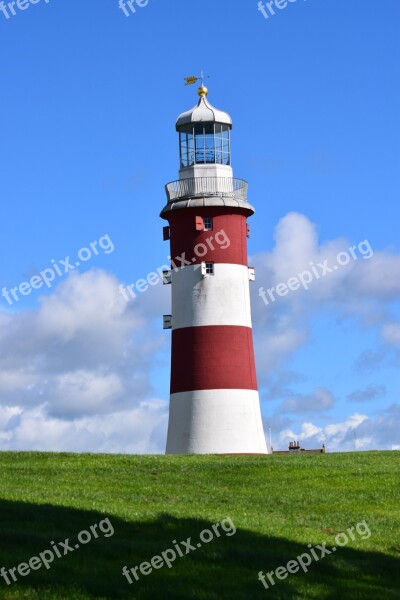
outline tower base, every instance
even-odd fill
[[[238,389],[218,389],[191,391],[171,394],[170,401],[168,434],[166,454],[268,454],[261,417],[258,391]]]

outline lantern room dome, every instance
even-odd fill
[[[217,123],[227,125],[232,129],[232,120],[229,114],[214,107],[209,103],[206,97],[206,93],[202,94],[197,104],[192,109],[181,114],[178,118],[176,124],[176,129],[179,130],[182,126],[198,123]]]

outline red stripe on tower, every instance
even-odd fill
[[[183,255],[194,264],[209,261],[247,265],[247,237],[246,218],[250,214],[248,210],[240,210],[236,213],[217,207],[207,208],[188,208],[183,211],[177,211],[169,216],[171,241],[171,258],[179,265],[177,258]],[[212,230],[204,230],[204,224],[208,218],[212,220]],[[203,225],[203,230],[193,229],[199,217]]]
[[[238,326],[222,326],[214,325],[177,329],[172,332],[172,349],[173,347],[171,374],[171,394],[195,390],[214,389],[244,389],[257,390],[257,385],[254,358],[252,332],[250,328]],[[214,369],[210,369],[210,364],[219,367]]]

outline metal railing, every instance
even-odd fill
[[[165,186],[168,202],[173,202],[179,199],[192,198],[207,196],[228,197],[237,199],[247,201],[248,184],[245,180],[233,178],[217,177],[197,177],[195,178],[181,179],[169,183]]]

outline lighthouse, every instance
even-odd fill
[[[164,283],[171,285],[172,299],[171,315],[164,315],[164,329],[172,329],[170,401],[166,454],[266,454],[267,450],[262,423],[254,357],[249,286],[255,271],[248,265],[247,242],[249,231],[247,220],[255,211],[247,199],[248,182],[233,177],[231,162],[231,140],[232,120],[228,114],[213,107],[207,99],[208,91],[203,83],[198,90],[199,100],[193,108],[177,117],[176,128],[179,135],[180,178],[166,185],[167,203],[159,215],[169,223],[163,228],[164,238],[170,242],[171,270],[164,271]]]

